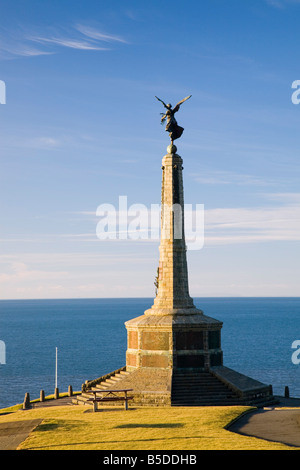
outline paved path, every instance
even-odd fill
[[[47,400],[43,402],[39,402],[32,403],[32,408],[34,409],[43,407],[56,406],[63,406],[72,405],[72,397],[61,397],[63,398]]]
[[[271,441],[279,442],[291,446],[300,447],[300,399],[285,399],[281,398],[280,403],[272,408],[267,408],[261,409],[245,414],[231,425],[228,430],[244,435],[255,437]],[[286,407],[290,407],[290,409],[286,409]]]
[[[16,450],[19,444],[21,444],[28,436],[42,421],[42,419],[36,419],[32,420],[17,421],[10,423],[0,423],[0,450]]]
[[[0,450],[15,450],[43,420],[41,419],[35,419],[31,420],[23,420],[12,422],[0,423]],[[56,400],[47,400],[44,402],[37,402],[32,404],[33,409],[42,407],[57,406],[64,406],[72,404],[72,398],[68,397],[64,397]]]

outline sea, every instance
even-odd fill
[[[7,300],[0,300],[0,409],[23,402],[25,393],[29,393],[32,400],[40,397],[40,390],[44,390],[46,395],[53,395],[56,383],[60,393],[67,392],[69,385],[76,391],[80,391],[83,383],[87,380],[91,380],[125,366],[126,361],[125,356],[127,344],[126,321],[141,315],[153,305],[153,299],[142,298],[126,298],[120,299]],[[222,345],[224,365],[273,387],[273,394],[283,396],[287,385],[291,397],[300,397],[300,356],[295,348],[298,340],[300,350],[300,298],[194,298],[195,305],[207,315],[223,322],[222,335]]]

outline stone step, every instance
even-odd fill
[[[201,401],[189,402],[191,401],[183,402],[185,401],[179,402],[172,402],[172,406],[179,406],[184,407],[193,406],[197,407],[214,406],[240,406],[244,405],[240,402],[235,400],[236,401],[231,401],[227,400],[217,401],[210,400],[206,401]]]
[[[103,383],[104,384],[108,384],[110,385],[115,383],[117,381],[113,378],[108,378],[110,379],[106,379]]]
[[[194,383],[213,384],[215,384],[218,379],[214,378],[209,378],[211,379],[206,378],[202,379],[203,378],[189,378],[181,379],[179,380],[175,378],[173,381],[173,383],[179,384]],[[220,383],[222,383],[221,381]]]
[[[195,396],[197,395],[189,397],[190,396],[178,397],[172,397],[172,403],[179,402],[193,402],[198,401],[196,402],[215,401],[221,401],[226,402],[233,401],[241,403],[240,399],[236,397],[220,396]]]
[[[172,391],[172,395],[175,397],[186,396],[209,396],[207,397],[216,396],[230,396],[234,397],[237,395],[229,391],[222,391],[224,390],[218,391],[208,391],[210,392],[199,390],[192,390],[194,391],[187,392],[183,393],[185,392],[180,393]]]
[[[116,375],[109,378],[102,382],[96,385],[96,388],[101,389],[105,389],[115,385],[123,378],[125,377],[121,375],[119,377],[116,373]]]
[[[214,389],[218,389],[222,390],[229,389],[229,388],[222,384],[204,384],[200,382],[198,383],[194,382],[196,383],[178,384],[173,384],[173,391],[174,389],[181,390],[187,390],[196,388],[196,387],[200,389],[200,388],[204,390]]]
[[[87,401],[87,397],[84,397],[83,395],[79,395],[77,396],[72,399],[72,403],[80,405],[92,405],[92,402]]]
[[[118,383],[121,379],[125,379],[124,378],[131,373],[124,370],[120,370],[119,368],[119,370],[115,372],[111,375],[105,376],[109,378],[104,379],[100,382],[91,387],[91,390],[100,391],[106,390],[114,388],[119,388],[121,387],[118,387]],[[93,404],[87,399],[91,398],[91,394],[83,392],[81,394],[76,396],[72,401],[76,404],[85,404],[89,405]]]
[[[229,388],[224,385],[220,384],[208,384],[210,385],[199,383],[195,383],[193,384],[189,384],[183,385],[173,384],[173,385],[172,389],[180,391],[189,390],[199,389],[200,390],[229,390]]]
[[[102,384],[111,386],[112,385],[113,385],[119,382],[120,380],[120,378],[114,378],[116,377],[108,379],[104,382],[102,382]]]
[[[190,383],[194,382],[211,383],[215,383],[218,379],[215,377],[189,377],[177,379],[179,378],[175,377],[173,379],[174,382],[179,383],[184,383],[188,382]]]
[[[210,377],[203,377],[199,376],[189,377],[181,377],[179,378],[175,376],[173,379],[174,382],[179,383],[183,383],[190,382],[188,383],[194,382],[211,383],[215,383],[217,379],[217,378],[212,376]]]
[[[208,372],[198,372],[200,373],[177,374],[173,374],[172,385],[172,405],[190,406],[227,405],[241,404],[240,398],[222,382],[214,376]]]
[[[198,398],[200,397],[195,397],[188,399],[187,400],[185,396],[180,398],[176,398],[172,399],[172,403],[186,403],[184,402],[193,403],[218,402],[222,402],[227,403],[232,402],[237,403],[241,403],[240,399],[236,397],[229,397],[231,398],[223,397],[204,397]]]
[[[98,391],[106,390],[114,388],[118,388],[117,385],[119,381],[131,373],[126,371],[125,371],[121,371],[106,379],[92,387],[91,386],[91,390]],[[93,396],[89,393],[82,392],[80,396],[79,394],[76,399],[75,398],[74,403],[81,404],[92,405],[92,402],[91,402],[87,400]]]
[[[106,384],[106,386],[103,382],[102,384],[97,384],[96,387],[97,389],[102,390],[106,390],[111,387],[111,384]]]
[[[181,379],[197,377],[202,378],[215,378],[211,373],[207,372],[202,372],[186,373],[177,373],[175,372],[173,377],[178,378],[176,379]]]

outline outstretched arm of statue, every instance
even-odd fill
[[[190,98],[193,95],[190,95],[188,96],[179,102],[177,104],[174,108],[173,111],[175,114],[179,109],[181,104]]]
[[[156,96],[154,97],[163,104],[166,109],[168,109],[167,105],[160,99]]]
[[[161,120],[161,124],[163,124],[167,116],[166,114],[160,113],[162,115]]]

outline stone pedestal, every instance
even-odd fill
[[[221,334],[222,323],[199,313],[187,314],[171,314],[153,315],[145,314],[126,323],[128,335],[128,346],[126,354],[126,370],[130,371],[139,368],[152,368],[171,369],[178,372],[194,371],[222,365]]]

